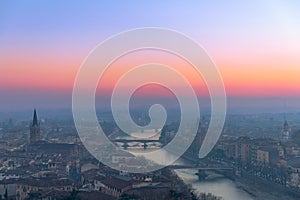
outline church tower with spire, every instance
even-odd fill
[[[34,109],[33,118],[32,124],[30,124],[30,143],[32,144],[37,142],[40,141],[40,125],[38,121],[37,116],[36,109]]]
[[[291,129],[288,124],[287,120],[285,120],[282,132],[281,133],[281,140],[284,141],[288,141],[290,138]]]
[[[291,129],[288,123],[286,116],[286,102],[284,102],[284,121],[285,119],[284,123],[283,128],[280,135],[280,140],[283,141],[288,141],[290,139],[291,135]]]

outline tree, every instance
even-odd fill
[[[73,188],[72,192],[71,192],[69,197],[64,198],[64,200],[80,200],[80,197],[78,195],[78,191],[74,189]]]
[[[137,195],[133,194],[122,194],[119,199],[120,200],[136,200],[140,199]]]
[[[170,190],[169,193],[169,198],[176,199],[184,199],[184,198],[186,195],[184,193],[175,191],[176,190]]]
[[[4,199],[7,200],[8,200],[8,194],[7,187],[5,190]]]

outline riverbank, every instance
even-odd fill
[[[248,175],[247,177],[244,173],[243,177],[237,177],[233,180],[227,178],[222,176],[211,175],[204,181],[199,181],[197,176],[194,174],[198,171],[195,169],[182,169],[178,170],[174,170],[183,183],[191,189],[197,194],[204,193],[212,193],[213,195],[222,197],[225,200],[282,200],[293,200],[300,199],[299,196],[296,196],[288,192],[287,189],[280,185],[271,183],[268,181],[255,177]]]
[[[173,184],[173,188],[177,191],[179,195],[183,195],[181,196],[185,198],[183,199],[192,200],[196,199],[201,200],[222,200],[222,198],[213,194],[214,193],[204,192],[197,192],[193,187],[191,184],[186,184],[184,180],[179,176],[178,175],[175,170],[170,170],[170,171],[172,175]]]
[[[249,174],[247,172],[243,172],[241,177],[236,177],[236,176],[232,179],[223,176],[219,177],[214,175],[210,176],[204,181],[199,181],[197,175],[194,175],[198,172],[197,169],[176,169],[178,170],[173,170],[176,176],[181,180],[180,183],[182,189],[184,184],[189,188],[184,191],[192,190],[199,194],[202,193],[211,193],[214,195],[219,196],[226,200],[241,200],[239,199],[248,200],[293,200],[300,199],[300,193],[290,188],[286,188],[283,186]],[[190,163],[185,160],[181,160],[180,163]]]
[[[217,176],[216,174],[209,175],[208,179],[204,181],[199,181],[197,175],[194,175],[197,173],[197,169],[176,169],[178,170],[174,170],[179,178],[183,180],[184,184],[185,184],[191,188],[198,197],[200,193],[204,193],[208,194],[210,193],[215,196],[220,197],[225,200],[253,200],[249,194],[240,188],[237,187],[233,181],[224,177],[220,175]]]
[[[242,177],[237,177],[235,180],[236,186],[248,193],[254,200],[264,200],[268,199],[277,200],[283,200],[281,199],[288,200],[295,200],[300,198],[300,196],[287,191],[287,189],[282,186],[270,182],[257,177],[254,177],[250,175],[244,173]]]

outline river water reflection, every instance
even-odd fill
[[[232,181],[224,177],[213,174],[207,180],[203,181],[199,181],[197,176],[194,174],[198,171],[195,169],[177,169],[179,170],[175,170],[176,174],[185,182],[185,184],[191,185],[192,188],[198,193],[202,192],[203,193],[211,193],[217,196],[221,197],[225,200],[252,200],[251,196],[246,192],[240,188]]]
[[[185,184],[189,185],[194,189],[196,193],[211,193],[216,196],[222,197],[222,199],[227,200],[252,200],[253,198],[245,191],[241,188],[233,181],[218,174],[212,173],[209,175],[205,181],[199,181],[197,174],[197,169],[178,169],[174,171],[184,182]],[[164,151],[164,155],[160,155],[160,159],[167,161],[168,159],[172,158],[172,154]],[[185,165],[185,164],[189,165],[192,164],[182,159],[178,159],[173,165]]]
[[[252,200],[251,196],[241,188],[236,185],[236,183],[220,175],[215,174],[211,174],[205,181],[199,181],[197,175],[194,174],[197,173],[197,169],[178,169],[174,172],[183,180],[185,184],[190,185],[194,189],[196,193],[211,193],[214,195],[221,197],[225,200]],[[135,154],[142,154],[148,151],[155,150],[160,147],[155,144],[149,144],[148,148],[147,150],[143,149],[139,143],[136,143],[134,147],[129,148],[128,150]],[[164,163],[169,163],[170,160],[173,160],[174,155],[168,152],[161,152],[163,153],[156,158],[153,158],[153,161],[161,164]],[[191,164],[182,159],[176,161],[175,165],[187,164]],[[149,133],[153,136],[154,130],[148,130],[143,133]],[[127,139],[130,137],[123,137],[123,139]],[[159,138],[159,135],[156,135],[157,139]],[[136,136],[133,133],[132,136]]]

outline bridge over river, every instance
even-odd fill
[[[209,162],[202,160],[197,160],[193,162],[198,164],[175,164],[168,166],[168,168],[173,169],[196,169],[199,171],[195,174],[198,176],[199,180],[204,180],[208,175],[204,172],[208,171],[212,171],[225,176],[232,179],[234,177],[235,173],[235,169],[231,167],[225,166],[223,166],[217,163]],[[145,130],[135,133],[130,134],[129,136],[112,139],[112,143],[113,142],[120,145],[125,149],[129,147],[133,147],[132,143],[141,143],[145,151],[148,147],[150,142],[151,143],[159,143],[161,146],[161,142],[159,139],[161,134],[161,130],[153,129],[149,129],[151,130]]]
[[[196,169],[199,171],[195,174],[198,176],[199,180],[205,180],[208,175],[207,176],[206,171],[212,171],[223,175],[228,178],[233,179],[235,175],[235,169],[231,167],[223,166],[206,166],[204,167],[200,165],[188,165],[182,164],[184,165],[178,164],[174,164],[176,165],[172,165],[168,166],[168,168],[173,169]]]
[[[122,147],[125,149],[127,149],[129,146],[130,148],[129,143],[143,143],[143,148],[146,149],[147,149],[148,146],[147,143],[153,143],[155,142],[160,143],[160,140],[154,139],[114,139],[116,140],[111,140],[115,143],[122,143]]]
[[[142,143],[143,148],[146,149],[149,145],[149,143],[157,143],[161,144],[161,142],[159,139],[161,135],[161,129],[150,129],[148,130],[143,130],[139,132],[135,132],[125,137],[117,138],[112,140],[112,142],[116,143],[120,143],[122,148],[127,149],[128,147],[132,147],[130,145],[130,143]]]

